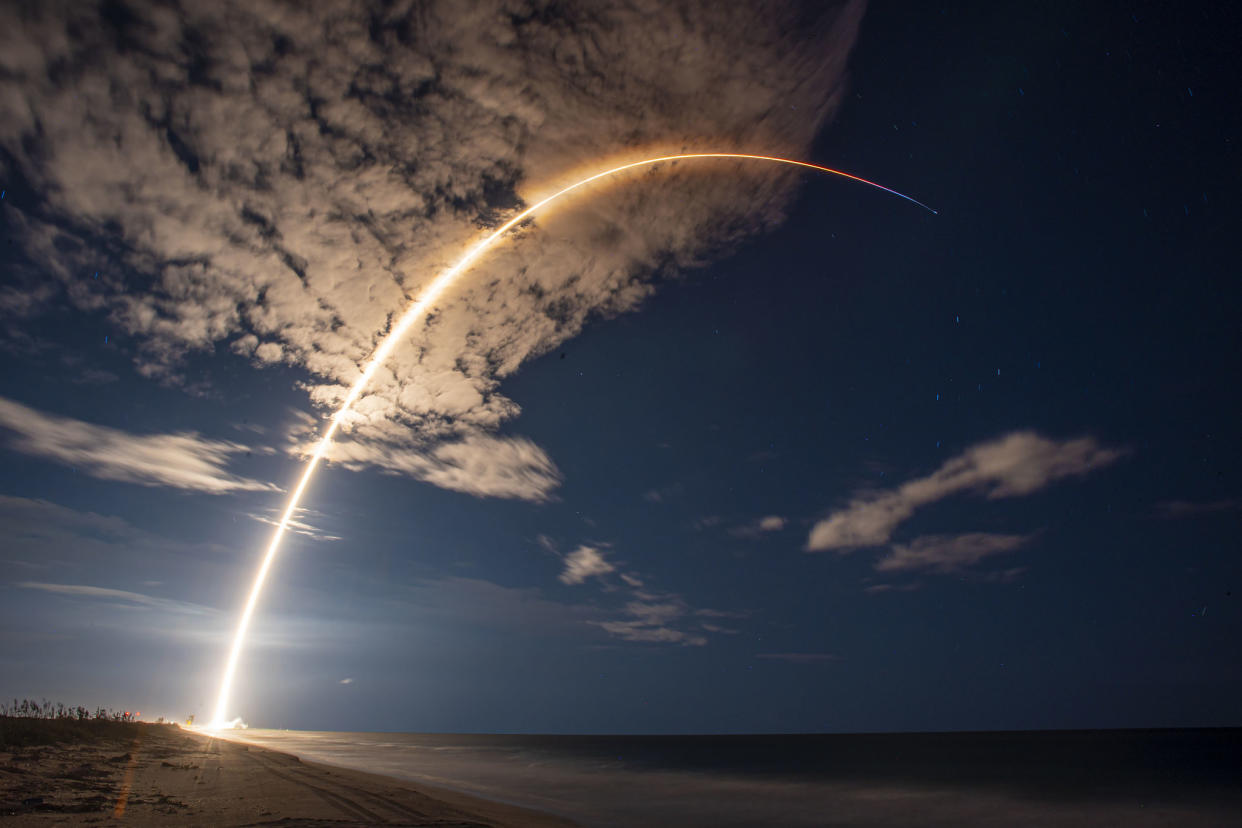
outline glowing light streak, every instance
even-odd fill
[[[761,155],[733,153],[694,153],[656,157],[628,163],[588,176],[550,195],[521,211],[473,246],[458,262],[438,275],[414,301],[382,340],[356,380],[313,451],[279,521],[256,575],[234,635],[210,727],[221,730],[232,725],[226,714],[236,669],[254,611],[286,530],[317,468],[346,414],[407,332],[445,292],[463,271],[509,231],[546,206],[594,182],[633,169],[665,162],[701,159],[725,159],[763,161],[804,168],[838,176],[870,186],[909,201],[935,214],[936,210],[907,195],[850,173],[802,161]]]

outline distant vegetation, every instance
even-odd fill
[[[127,711],[113,711],[100,707],[93,711],[81,706],[72,707],[59,703],[29,699],[19,700],[15,699],[10,703],[0,701],[0,749],[133,737],[141,725],[136,722],[136,716]]]

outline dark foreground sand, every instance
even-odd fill
[[[350,826],[373,825],[434,826],[445,828],[567,828],[575,823],[549,815],[370,774],[303,762],[289,755],[218,739],[170,725],[128,725],[111,733],[74,743],[0,748],[0,819],[11,825],[126,823],[141,826],[188,825],[217,826]]]

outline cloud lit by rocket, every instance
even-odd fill
[[[373,354],[368,359],[307,460],[306,467],[291,495],[261,562],[243,609],[225,667],[211,725],[220,729],[229,725],[228,708],[233,679],[254,611],[287,526],[299,510],[301,499],[318,465],[330,448],[336,432],[349,415],[351,408],[412,326],[433,311],[441,297],[477,258],[483,255],[512,229],[533,218],[544,208],[589,185],[635,169],[654,165],[711,160],[762,162],[792,166],[838,176],[870,186],[911,202],[935,214],[934,210],[906,195],[855,175],[802,161],[742,153],[702,153],[658,156],[625,163],[590,175],[538,200],[509,219],[497,229],[470,247],[458,261],[440,274],[418,295],[383,338]]]

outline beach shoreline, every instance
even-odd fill
[[[391,777],[302,760],[293,755],[171,725],[133,724],[113,734],[78,741],[0,748],[0,814],[12,825],[90,824],[119,821],[138,826],[170,825],[257,826],[365,825],[454,826],[474,828],[571,828],[575,823],[553,815]]]

